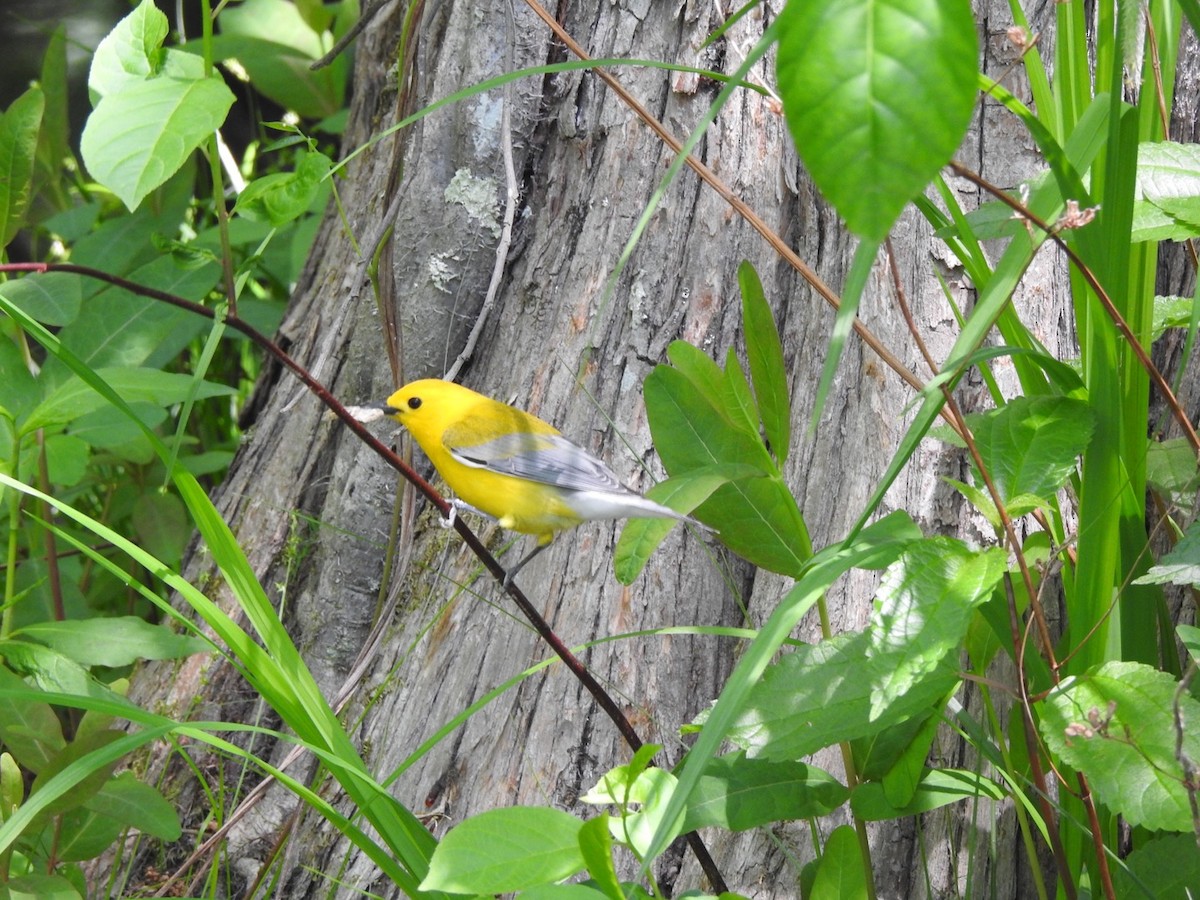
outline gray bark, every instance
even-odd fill
[[[818,547],[840,538],[856,518],[903,435],[911,392],[857,341],[850,342],[815,436],[806,433],[833,314],[727,205],[688,171],[670,187],[610,298],[603,285],[670,158],[656,138],[589,72],[524,79],[435,113],[402,138],[389,138],[356,159],[339,188],[356,238],[374,232],[395,196],[386,187],[403,167],[390,263],[402,340],[402,380],[438,375],[460,354],[489,281],[504,200],[499,104],[508,103],[520,199],[501,289],[461,381],[530,410],[610,462],[626,483],[643,489],[663,474],[652,452],[639,386],[673,340],[685,338],[718,358],[741,344],[736,268],[743,258],[754,262],[776,313],[791,374],[797,440],[787,472]],[[400,536],[400,566],[386,586],[380,583],[401,481],[291,380],[264,381],[254,432],[220,491],[220,503],[328,696],[335,694],[387,597],[394,599],[384,644],[345,715],[374,773],[386,777],[452,716],[549,654],[494,584],[421,502]],[[501,805],[538,802],[580,812],[576,797],[629,755],[615,730],[561,666],[553,666],[504,692],[404,771],[393,793],[440,833],[466,816]],[[636,584],[623,589],[612,576],[611,554],[620,525],[589,524],[562,538],[520,575],[521,584],[568,645],[674,625],[739,625],[760,622],[788,586],[783,579],[750,568],[681,528],[673,532]],[[759,94],[743,91],[722,111],[696,152],[835,288],[843,282],[853,242],[804,176],[779,113]],[[871,829],[877,886],[882,897],[944,896],[985,890],[997,897],[1026,897],[1025,868],[1010,806],[956,808]],[[294,353],[350,404],[383,399],[395,388],[376,309],[351,243],[330,214],[282,332]],[[645,740],[662,742],[672,764],[685,750],[677,731],[715,699],[738,654],[730,640],[677,636],[623,638],[588,649],[583,659],[620,701]],[[564,58],[541,24],[522,3],[430,2],[421,25],[416,87],[419,105],[515,68]],[[597,57],[627,56],[714,66],[698,49],[722,19],[708,3],[590,2],[564,4],[561,21]],[[395,894],[396,890],[322,820],[302,812],[285,847],[280,896]],[[797,897],[799,867],[813,855],[806,827],[791,823],[766,832],[706,836],[731,889],[756,897]],[[942,273],[963,305],[972,299],[960,269],[911,212],[892,233],[906,292],[935,356],[943,359],[957,330],[934,273]],[[141,701],[209,718],[247,719],[262,714],[234,675],[209,661],[191,660],[181,669],[147,668],[134,693]],[[888,509],[906,508],[927,531],[980,538],[986,533],[939,478],[965,476],[960,455],[930,441],[887,496]],[[403,10],[392,5],[359,38],[349,148],[394,122],[396,48]],[[986,102],[959,157],[1000,184],[1016,184],[1039,167],[1031,146],[1003,112]],[[621,68],[616,76],[676,134],[684,137],[716,95],[710,83],[652,68]],[[1016,300],[1050,347],[1071,356],[1062,261],[1044,250]],[[276,788],[230,839],[231,870],[252,879],[295,807],[291,796]],[[885,266],[878,266],[860,316],[916,373],[927,375],[905,330]],[[828,598],[835,631],[863,627],[875,579],[854,574]],[[980,18],[988,71],[1007,69],[1016,54],[1003,42],[1007,6],[993,2]],[[731,72],[779,6],[771,3],[740,20],[723,43],[724,68]],[[695,862],[679,848],[662,859],[657,875],[675,892],[702,884]],[[937,752],[963,766],[963,750],[946,737]],[[976,409],[985,392],[966,383],[960,399]],[[498,551],[508,538],[482,522],[479,529]],[[1053,4],[1044,4],[1037,29],[1052,27]],[[817,638],[816,622],[804,623],[800,637]],[[841,765],[827,754],[816,761],[838,773]],[[462,186],[485,189],[483,204]],[[291,512],[320,524],[305,528]]]

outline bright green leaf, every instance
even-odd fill
[[[807,900],[865,900],[872,895],[867,888],[868,875],[856,833],[852,826],[844,825],[834,829],[826,839],[822,854],[817,862],[817,867],[811,890],[806,896]]]
[[[169,31],[169,24],[165,15],[156,8],[152,0],[144,0],[97,45],[89,72],[88,85],[94,103],[97,98],[116,93],[132,82],[143,80],[156,73],[161,63],[161,46]]]
[[[872,657],[889,661],[874,694],[871,718],[937,670],[944,659],[957,651],[978,608],[991,594],[1006,570],[1007,556],[1002,547],[978,552],[951,538],[933,537],[912,545],[899,560],[885,572],[873,611],[870,632]]]
[[[0,284],[0,294],[38,321],[51,326],[67,326],[78,316],[82,297],[80,276],[70,273],[50,272],[31,277],[26,277]]]
[[[582,870],[585,864],[579,847],[579,835],[583,822],[559,810],[537,807],[512,807],[488,811],[463,821],[448,832],[434,851],[427,875],[419,887],[423,890],[476,894],[491,894],[522,890],[537,885],[559,881]]]
[[[1200,884],[1200,850],[1194,833],[1159,835],[1141,843],[1123,860],[1124,866],[1113,866],[1113,877],[1116,896],[1122,898],[1152,897],[1156,900],[1191,900],[1195,894],[1195,886]]]
[[[23,776],[15,759],[9,752],[0,752],[0,822],[6,821],[14,810],[20,806],[24,799]]]
[[[255,220],[265,220],[277,228],[285,225],[308,211],[314,198],[323,188],[323,179],[332,166],[332,161],[325,155],[313,152],[301,156],[294,171],[266,175],[250,182],[238,197],[235,212]]]
[[[791,0],[779,16],[780,39],[777,72],[786,119],[801,158],[819,189],[840,213],[852,231],[872,241],[882,240],[909,199],[920,193],[960,145],[974,109],[976,92],[977,40],[971,5],[957,0]]]
[[[84,861],[98,856],[115,843],[124,827],[120,823],[83,807],[76,807],[65,811],[61,816],[56,837],[56,857],[65,861]]]
[[[90,175],[120,198],[130,210],[136,209],[145,196],[164,183],[183,166],[189,155],[221,125],[235,98],[218,75],[194,81],[161,76],[122,86],[119,91],[104,96],[89,118],[81,139],[80,149]]]
[[[584,822],[579,833],[580,849],[591,879],[610,900],[626,900],[615,868],[613,857],[613,842],[609,827],[610,817],[605,812]]]
[[[980,454],[991,475],[1002,500],[1006,502],[1023,494],[1034,495],[1046,503],[1052,502],[1057,491],[1075,469],[1077,458],[1088,445],[1094,426],[1094,416],[1084,401],[1059,396],[1017,397],[999,409],[967,417]]]
[[[1064,681],[1043,703],[1040,730],[1049,748],[1069,765],[1086,775],[1098,801],[1130,822],[1151,830],[1192,831],[1192,818],[1184,777],[1175,748],[1177,738],[1173,714],[1178,683],[1172,676],[1139,663],[1115,661],[1101,665],[1096,671]],[[1200,702],[1186,693],[1178,697],[1184,723],[1200,722]],[[1182,752],[1192,759],[1200,759],[1200,731],[1187,727],[1182,736]]]

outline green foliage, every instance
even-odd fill
[[[959,148],[976,102],[977,34],[969,5],[957,0],[814,0],[788,3],[779,19],[778,83],[788,125],[809,175],[853,231],[872,243],[883,239],[902,210]]]

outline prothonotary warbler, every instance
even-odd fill
[[[437,379],[422,379],[405,385],[387,398],[382,411],[400,422],[408,430],[460,501],[498,520],[501,527],[538,536],[538,546],[507,573],[506,584],[561,531],[591,520],[627,518],[668,518],[692,522],[691,518],[641,496],[623,485],[613,471],[600,460],[564,437],[558,430],[537,417],[453,383]]]

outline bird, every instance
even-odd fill
[[[533,415],[458,384],[440,379],[420,379],[395,390],[379,408],[406,428],[461,503],[494,519],[506,529],[537,536],[537,546],[505,574],[504,586],[561,532],[588,521],[627,518],[668,518],[701,525],[686,515],[651,500],[624,485],[607,464],[565,437],[555,427]]]

